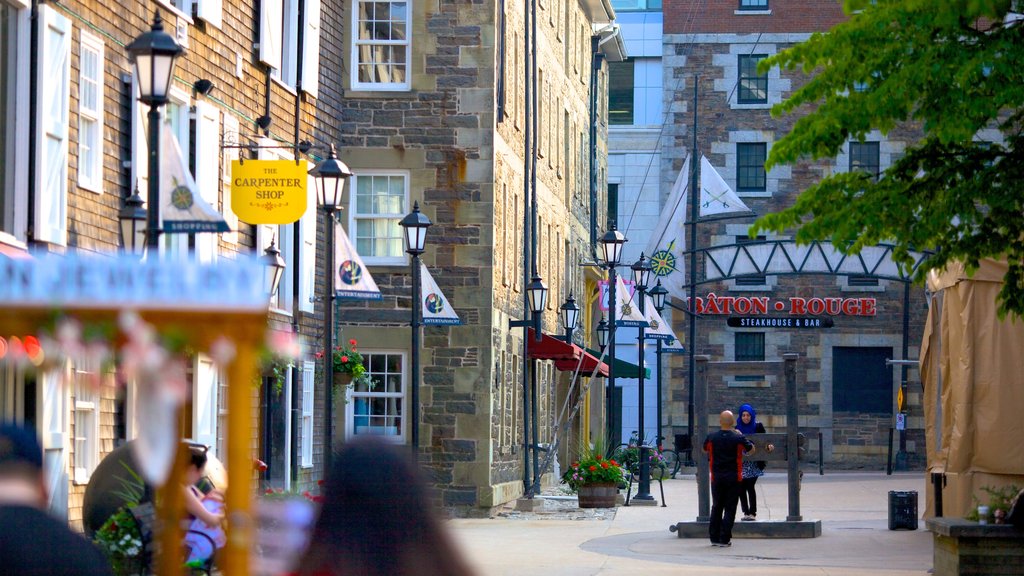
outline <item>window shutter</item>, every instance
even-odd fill
[[[220,110],[207,102],[199,100],[196,104],[196,170],[195,179],[202,198],[215,209],[218,205],[220,122]],[[218,234],[208,232],[196,234],[196,254],[200,262],[212,262],[217,259]]]
[[[238,236],[239,220],[231,208],[232,194],[231,180],[232,162],[239,158],[239,148],[224,148],[222,158],[223,164],[222,173],[222,213],[232,231],[223,234],[223,240],[234,245],[238,243]],[[230,114],[225,114],[223,119],[224,139],[226,143],[237,143],[239,139],[239,123],[238,118]]]
[[[262,0],[261,5],[259,54],[260,61],[274,69],[280,70],[282,63],[282,33],[283,11],[283,0]]]
[[[314,177],[307,176],[307,209],[300,222],[301,259],[300,266],[298,305],[300,311],[313,313],[314,309],[313,299],[316,293],[315,278],[317,268],[316,261],[317,204]],[[311,169],[311,165],[307,161],[307,167]]]
[[[37,81],[39,88],[39,100],[36,112],[36,150],[34,239],[66,246],[67,228],[68,146],[70,91],[70,81],[71,25],[70,20],[43,3],[39,8],[39,63]]]
[[[196,12],[196,16],[211,25],[219,29],[222,27],[222,0],[198,0]]]
[[[303,15],[303,42],[302,67],[300,79],[302,90],[314,97],[318,97],[318,82],[320,63],[320,37],[321,15],[321,0],[306,0]]]

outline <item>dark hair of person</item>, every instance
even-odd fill
[[[408,447],[400,447],[377,438],[358,438],[342,447],[332,458],[332,467],[323,488],[324,501],[308,547],[296,570],[299,575],[352,576],[468,576],[472,573],[451,541],[429,497],[427,485],[412,462]]]
[[[208,448],[205,446],[194,444],[188,444],[190,457],[189,463],[195,466],[198,470],[202,470],[208,461],[208,455],[207,457]]]

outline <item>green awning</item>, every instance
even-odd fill
[[[613,375],[617,378],[621,378],[638,379],[640,374],[640,367],[636,364],[617,358],[612,362],[611,358],[606,354],[603,361],[611,366]],[[651,379],[651,369],[645,366],[644,371],[644,379]],[[601,353],[597,351],[587,348],[587,352],[598,358],[601,358]]]

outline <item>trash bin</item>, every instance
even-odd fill
[[[691,466],[693,462],[691,453],[692,449],[692,445],[688,434],[674,434],[674,446],[677,454],[683,465],[687,466]]]
[[[888,526],[890,530],[903,529],[918,530],[918,493],[915,491],[889,491],[889,507]]]

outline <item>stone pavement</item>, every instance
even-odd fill
[[[888,491],[918,491],[919,518],[924,509],[925,477],[923,472],[897,473],[887,477],[884,472],[827,472],[823,477],[806,470],[801,491],[801,514],[805,520],[822,521],[822,535],[816,538],[786,539],[734,539],[732,548],[713,548],[707,539],[681,539],[667,529],[679,521],[695,521],[697,514],[696,482],[692,474],[665,481],[666,507],[634,506],[581,512],[572,500],[547,501],[537,512],[515,512],[511,506],[486,519],[454,519],[447,522],[457,543],[481,575],[528,575],[581,576],[615,574],[736,576],[740,569],[763,576],[850,576],[866,574],[900,576],[927,575],[932,566],[932,537],[920,520],[918,530],[888,530]],[[788,511],[786,477],[784,472],[770,472],[758,482],[758,522],[784,521]],[[659,498],[657,482],[652,482],[652,494]]]

